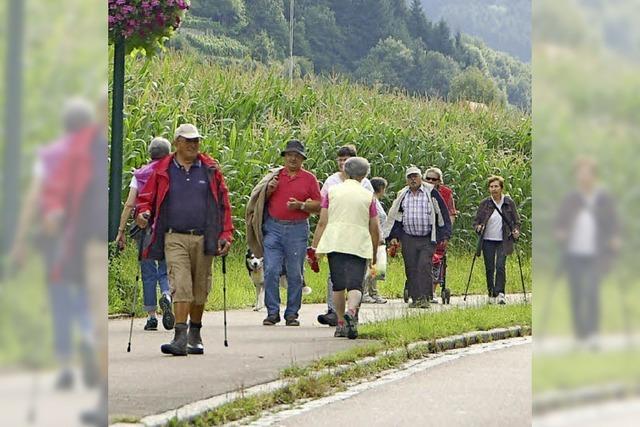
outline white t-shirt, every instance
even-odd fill
[[[499,241],[503,241],[502,230],[502,217],[495,208],[486,225],[484,236],[484,240]],[[504,201],[504,195],[503,194],[500,202],[496,204],[501,211]]]
[[[342,177],[340,172],[336,172],[327,178],[322,187],[321,192],[322,198],[327,197],[329,189],[334,186],[343,183]],[[362,187],[373,193],[374,191],[369,179],[365,177],[361,182]]]
[[[577,214],[575,222],[569,238],[568,247],[568,253],[575,255],[592,256],[596,254],[596,239],[597,229],[596,220],[594,212],[594,206],[596,197],[596,193],[584,197],[585,204],[579,213]]]
[[[136,178],[135,175],[133,175],[129,187],[130,188],[137,190],[138,190],[138,183]]]

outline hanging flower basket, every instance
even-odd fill
[[[127,52],[135,50],[142,50],[147,54],[152,54],[163,45],[164,41],[169,38],[179,26],[185,11],[190,7],[190,2],[186,0],[108,0],[109,13],[108,17],[109,41],[110,45],[117,40],[124,40]]]

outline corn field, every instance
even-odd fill
[[[169,50],[162,55],[149,60],[128,58],[125,91],[125,129],[123,197],[126,197],[131,171],[148,161],[145,147],[154,136],[164,136],[171,140],[176,126],[185,122],[195,123],[205,137],[200,149],[220,161],[229,188],[237,239],[244,239],[244,211],[252,188],[268,169],[281,163],[280,151],[289,138],[304,140],[308,155],[305,167],[323,181],[336,170],[335,155],[337,148],[345,144],[355,144],[359,154],[371,161],[371,176],[382,176],[390,182],[386,198],[383,202],[388,210],[396,192],[404,186],[404,169],[413,164],[425,169],[431,165],[443,169],[445,182],[454,189],[457,207],[460,212],[455,228],[453,244],[461,248],[472,248],[476,238],[470,227],[478,202],[488,195],[486,177],[492,174],[501,174],[506,180],[505,190],[518,204],[523,224],[522,248],[529,250],[531,238],[531,117],[518,110],[490,108],[486,111],[471,111],[463,105],[412,97],[400,92],[384,92],[351,83],[342,79],[331,79],[308,76],[294,80],[292,86],[280,68],[267,68],[251,63],[222,66],[197,55],[187,55]]]

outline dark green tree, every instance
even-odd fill
[[[288,53],[289,28],[288,23],[285,19],[283,0],[246,0],[246,11],[249,22],[244,31],[245,37],[249,39],[254,39],[258,43],[256,36],[261,32],[265,32],[268,37],[272,40],[273,44],[275,58],[279,59],[283,59]],[[260,37],[264,42],[264,37]]]
[[[224,25],[232,27],[245,25],[247,20],[244,1],[242,0],[192,0],[189,13],[193,15],[211,19]]]
[[[464,100],[489,104],[493,104],[504,105],[505,101],[505,94],[500,90],[498,86],[491,78],[486,76],[477,67],[470,67],[462,72],[452,80],[448,99],[456,101]]]
[[[380,41],[361,62],[355,73],[357,79],[370,83],[380,83],[392,87],[405,87],[408,76],[413,67],[413,58],[411,50],[400,41],[390,37]]]

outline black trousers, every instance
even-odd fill
[[[602,278],[602,274],[598,267],[597,257],[593,256],[567,255],[565,259],[568,272],[571,299],[572,313],[575,334],[577,338],[585,339],[598,332],[600,320],[600,285]]]
[[[432,258],[435,249],[435,244],[431,242],[430,236],[411,236],[405,234],[401,240],[405,271],[407,277],[409,294],[413,301],[424,299],[431,299],[433,291]]]
[[[497,297],[499,293],[505,293],[506,273],[506,255],[503,249],[502,241],[484,240],[482,250],[484,260],[487,286],[488,292],[490,297]]]

